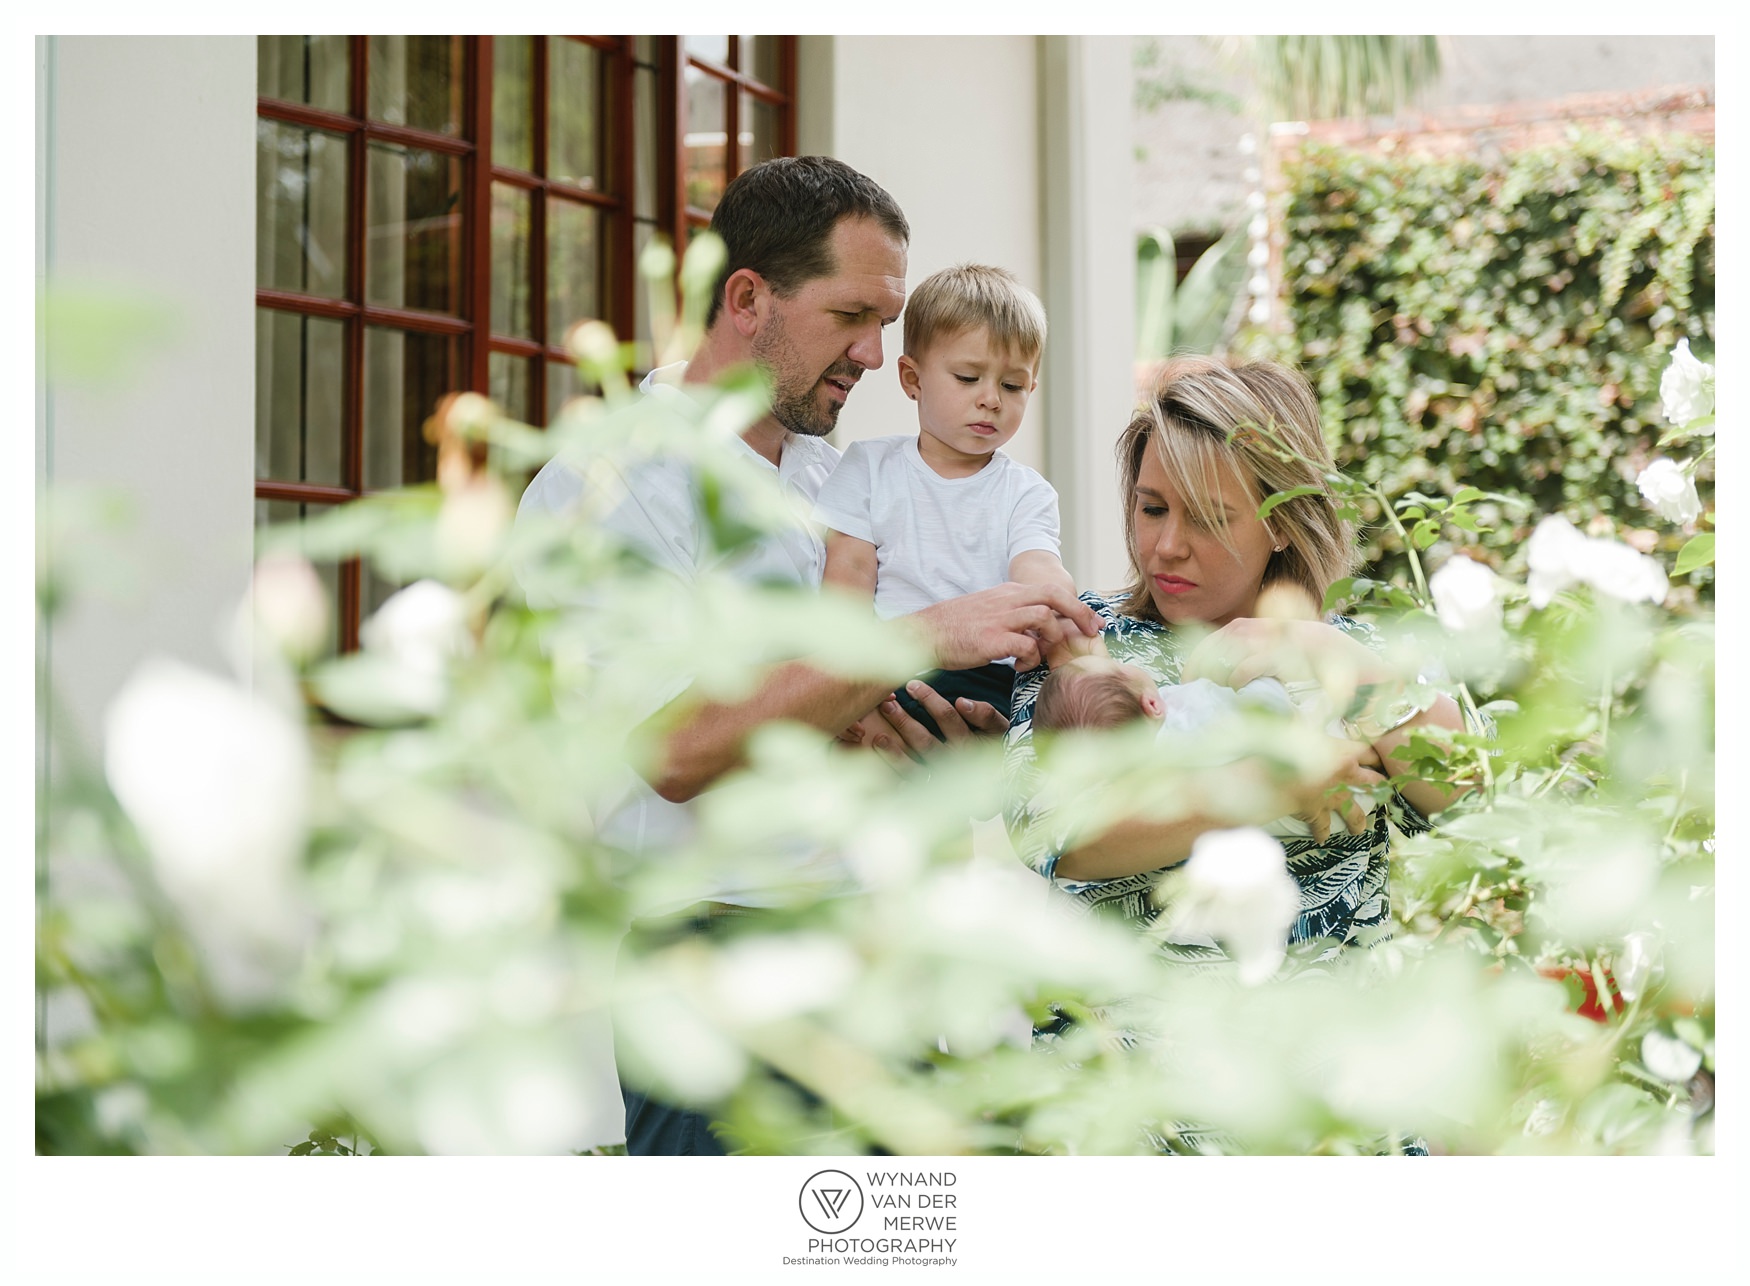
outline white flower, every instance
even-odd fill
[[[1205,934],[1220,941],[1237,963],[1240,981],[1254,986],[1272,976],[1285,958],[1286,937],[1300,910],[1300,889],[1286,867],[1285,851],[1278,841],[1258,827],[1206,832],[1195,841],[1173,909],[1175,931]]]
[[[254,619],[265,636],[293,658],[307,659],[316,655],[328,637],[329,613],[327,595],[316,571],[306,559],[294,554],[268,554],[256,564],[251,585],[251,602]]]
[[[1701,1066],[1702,1053],[1680,1039],[1655,1029],[1647,1032],[1641,1044],[1641,1061],[1648,1071],[1671,1084],[1682,1085],[1687,1083]]]
[[[1661,517],[1673,522],[1685,524],[1695,521],[1701,515],[1702,507],[1694,481],[1683,467],[1668,458],[1661,458],[1652,462],[1636,479],[1637,486],[1646,501]]]
[[[1494,573],[1484,564],[1465,556],[1452,556],[1430,578],[1429,587],[1439,619],[1449,630],[1460,631],[1499,626],[1502,615],[1501,596]]]
[[[1688,339],[1678,342],[1660,382],[1660,397],[1666,417],[1672,424],[1681,426],[1712,412],[1714,405],[1714,367],[1695,358],[1690,352]]]
[[[1625,601],[1662,602],[1669,586],[1664,572],[1657,562],[1612,539],[1586,539],[1565,518],[1550,516],[1540,520],[1527,545],[1528,587],[1533,608],[1546,607],[1554,595],[1577,583],[1587,584],[1597,591]]]
[[[1655,964],[1657,944],[1651,933],[1637,931],[1625,935],[1623,948],[1614,961],[1612,975],[1618,989],[1624,1000],[1631,1003],[1638,998]]]
[[[421,580],[393,594],[360,629],[360,641],[368,650],[393,662],[398,672],[398,696],[414,708],[435,713],[447,692],[448,670],[452,660],[466,653],[470,644],[462,598],[456,591],[434,580]]]
[[[246,689],[172,660],[154,657],[139,668],[110,705],[105,720],[105,771],[116,797],[145,841],[161,886],[196,919],[217,918],[209,927],[222,937],[239,934],[283,941],[296,931],[288,882],[303,845],[310,764],[303,731],[286,715]]]

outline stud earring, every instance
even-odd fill
[[[1279,544],[1272,547],[1275,552],[1283,552],[1284,546]]]

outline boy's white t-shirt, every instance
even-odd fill
[[[877,552],[876,614],[886,620],[962,595],[988,589],[1008,581],[1010,560],[1022,553],[1037,550],[1061,554],[1057,492],[1038,472],[997,451],[975,475],[954,479],[940,477],[921,457],[917,436],[909,433],[851,443],[818,494],[813,517],[830,528],[875,545]]]

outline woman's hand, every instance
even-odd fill
[[[1403,681],[1384,660],[1365,645],[1323,621],[1238,618],[1207,637],[1188,654],[1181,671],[1182,683],[1203,677],[1235,690],[1260,677],[1274,677],[1285,683],[1312,681],[1317,683],[1343,707],[1356,689],[1365,684],[1397,683]]]
[[[1327,738],[1332,756],[1330,771],[1304,783],[1296,793],[1301,806],[1295,812],[1306,823],[1321,844],[1330,837],[1330,814],[1335,811],[1349,834],[1363,834],[1370,828],[1372,808],[1370,794],[1386,782],[1380,757],[1371,745],[1346,739]]]

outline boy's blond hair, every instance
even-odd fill
[[[967,263],[936,272],[919,284],[909,296],[904,312],[904,354],[918,360],[936,340],[979,327],[986,331],[993,346],[1026,361],[1036,370],[1043,351],[1047,330],[1045,311],[1038,297],[1021,285],[1015,275],[999,267]]]

